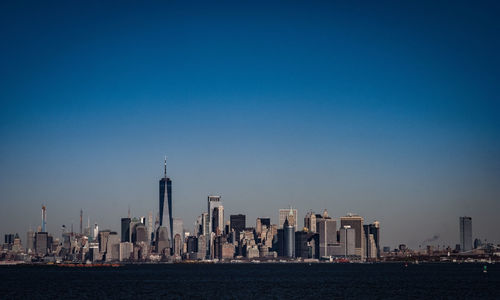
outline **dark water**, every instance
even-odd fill
[[[410,265],[406,268],[400,263],[392,264],[230,264],[204,265],[200,264],[152,265],[131,265],[118,268],[66,268],[54,266],[0,266],[0,299],[19,298],[37,299],[42,298],[113,298],[117,299],[130,298],[208,298],[212,299],[225,298],[246,298],[250,299],[267,298],[283,299],[292,298],[324,298],[402,299],[415,298],[463,299],[465,298],[500,299],[500,264],[488,265],[488,273],[483,273],[483,264],[428,264]]]

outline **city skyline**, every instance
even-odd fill
[[[0,141],[0,234],[20,233],[40,225],[40,205],[47,206],[47,232],[58,233],[62,225],[79,229],[80,215],[104,229],[118,230],[130,207],[133,216],[158,215],[158,180],[164,172],[158,166],[166,153],[169,157],[169,175],[173,180],[173,218],[181,218],[188,231],[205,207],[208,195],[220,195],[224,202],[224,215],[245,214],[247,224],[253,224],[258,217],[270,217],[277,225],[278,210],[292,206],[299,211],[299,226],[308,210],[320,213],[325,209],[336,219],[352,212],[364,217],[365,223],[381,222],[381,246],[402,243],[416,249],[424,240],[449,246],[459,243],[457,216],[470,216],[474,221],[472,236],[499,244],[500,183],[500,101],[499,21],[497,3],[367,2],[356,3],[187,3],[170,2],[153,5],[98,3],[30,3],[0,3],[0,30],[4,39],[0,61]]]
[[[158,214],[157,219],[154,226],[151,211],[148,212],[148,219],[146,224],[146,216],[140,214],[135,216],[131,215],[130,206],[128,208],[128,213],[127,217],[122,217],[117,230],[113,227],[109,228],[100,228],[101,230],[115,232],[119,232],[122,242],[129,242],[136,241],[132,234],[131,224],[143,224],[145,233],[143,235],[154,241],[157,239],[155,231],[161,228],[168,232],[168,245],[173,250],[175,227],[173,220],[177,220],[182,228],[177,228],[177,232],[185,232],[190,234],[189,236],[205,235],[207,240],[214,244],[213,238],[210,238],[210,232],[221,233],[226,230],[212,224],[212,220],[218,219],[218,223],[229,224],[229,229],[234,226],[229,222],[233,216],[239,216],[234,214],[224,216],[224,207],[220,195],[207,195],[208,204],[207,211],[202,210],[196,220],[203,220],[203,216],[206,215],[208,221],[203,225],[197,223],[197,221],[193,221],[194,228],[184,227],[182,218],[175,217],[170,214],[173,210],[172,191],[172,182],[166,171],[166,156],[164,162],[164,173],[160,180],[158,202],[161,208],[165,204],[165,197],[169,198],[167,215]],[[326,221],[333,222],[333,230],[337,229],[336,223],[339,223],[338,232],[342,235],[342,229],[346,228],[353,229],[355,240],[353,246],[352,252],[359,256],[367,249],[369,241],[364,237],[365,233],[368,237],[372,230],[365,228],[377,227],[377,232],[375,236],[377,251],[381,251],[380,249],[387,246],[380,237],[380,222],[374,219],[373,224],[364,222],[364,217],[357,214],[347,213],[341,216],[335,217],[330,216],[326,208],[320,214],[315,214],[314,223],[314,227],[319,226],[314,232],[326,232]],[[429,239],[423,241],[417,246],[420,252],[424,246],[451,247],[454,245],[463,251],[469,251],[475,248],[472,245],[474,239],[485,242],[494,242],[478,235],[474,235],[471,224],[472,217],[464,217],[460,216],[459,239],[456,244],[443,244],[436,235]],[[289,224],[294,231],[311,230],[310,224],[306,223],[306,217],[310,223],[311,214],[315,213],[309,208],[302,219],[297,209],[291,206],[288,208],[280,208],[276,219],[272,217],[270,219],[271,224],[275,224],[276,228],[284,230],[282,222]],[[46,216],[47,207],[43,204],[41,207],[42,212],[40,226],[29,227],[28,234],[37,232],[50,233],[45,227],[47,223]],[[79,209],[80,222],[79,231],[74,231],[73,224],[69,227],[64,224],[62,226],[63,234],[62,238],[64,239],[64,232],[78,233],[82,234],[82,230],[83,209]],[[319,242],[319,252],[323,256],[327,254],[326,243],[320,239]],[[387,247],[395,249],[402,246],[408,247],[406,243],[400,241]],[[97,223],[90,223],[90,216],[86,228],[90,233],[93,226],[98,226]],[[198,232],[196,226],[207,226],[208,232],[203,235],[204,229]],[[213,214],[208,212],[215,211],[220,208],[221,215],[214,218]],[[258,231],[258,222],[254,227],[251,221],[245,228],[253,228]],[[168,218],[167,221],[162,224],[161,218]],[[207,247],[207,255],[210,256],[211,249]],[[257,221],[262,219],[262,216],[255,219]],[[154,230],[146,229],[146,225]],[[58,238],[57,232],[53,238]],[[240,212],[246,217],[247,216],[244,212]],[[10,233],[5,235],[11,236],[14,235]],[[131,223],[131,219],[136,221]],[[466,226],[464,222],[468,222]]]

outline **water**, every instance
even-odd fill
[[[467,298],[500,299],[500,264],[488,265],[488,273],[483,273],[483,264],[424,264],[404,266],[400,263],[388,263],[384,264],[200,264],[140,265],[129,265],[117,268],[104,267],[96,268],[71,268],[52,266],[0,266],[0,299],[19,298],[39,299],[44,298],[160,298],[246,298],[250,299],[269,298],[279,299],[284,298],[361,298],[365,299],[434,298],[462,299]]]

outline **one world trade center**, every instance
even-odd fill
[[[166,158],[165,156],[164,167],[164,176],[159,182],[159,214],[160,218],[159,223],[160,227],[165,227],[168,234],[169,244],[172,248],[173,236],[173,228],[172,205],[172,181],[167,177],[166,170]]]

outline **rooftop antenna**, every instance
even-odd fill
[[[128,218],[131,218],[130,207],[130,205],[128,205]]]
[[[167,156],[165,156],[164,159],[164,178],[167,178],[166,168],[166,164]]]

